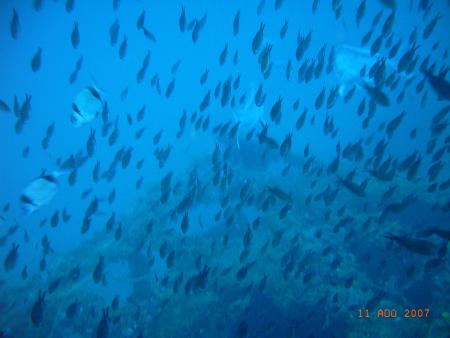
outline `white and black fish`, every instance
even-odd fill
[[[103,101],[98,90],[94,86],[90,86],[80,91],[72,104],[72,108],[71,121],[75,127],[79,127],[84,125],[92,121],[96,116],[100,114],[103,109]]]
[[[58,186],[58,182],[57,178],[61,173],[56,172],[49,174],[43,172],[40,176],[33,180],[25,189],[20,198],[24,211],[28,213],[32,213],[48,203],[53,199],[56,194]]]

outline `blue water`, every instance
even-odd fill
[[[0,165],[0,258],[0,337],[447,337],[450,331],[448,242],[450,229],[449,118],[448,34],[450,7],[449,1],[398,0],[394,9],[391,1],[268,1],[72,1],[50,0],[4,1],[0,5],[0,103],[1,158]],[[71,121],[79,93],[92,93],[90,106],[101,105],[80,128]],[[55,178],[56,195],[44,203],[38,202],[52,184],[47,180],[43,191],[29,193],[29,186],[42,181],[43,173]],[[374,64],[384,65],[385,73],[376,87],[369,73]],[[260,63],[265,47],[271,49],[268,58],[270,73],[263,74]],[[305,64],[318,74],[307,82],[298,77]],[[263,23],[265,28],[258,51],[252,52],[252,41]],[[20,130],[21,106],[31,96],[29,114]],[[78,152],[85,160],[69,168],[60,165]],[[409,177],[413,164],[404,162],[413,152],[420,161],[416,174]],[[297,48],[310,32],[312,37],[301,58],[296,57]],[[406,71],[399,71],[400,60],[415,46]],[[86,143],[95,130],[95,151],[88,157]],[[117,20],[119,27],[116,44],[111,44],[111,26]],[[397,310],[397,318],[382,318],[378,310]],[[261,84],[266,98],[257,107],[255,95]],[[146,54],[150,57],[141,82],[137,78]],[[404,116],[389,136],[386,129],[404,111]],[[282,99],[279,121],[272,114],[277,99]],[[46,148],[42,143],[49,125],[55,126]],[[98,281],[94,278],[100,256],[105,262]],[[377,156],[374,149],[381,140],[387,143],[383,154]],[[79,44],[72,44],[74,22],[78,24]],[[184,31],[179,31],[182,7],[187,15]],[[102,112],[106,105],[109,110],[107,134]],[[363,2],[366,8],[357,26],[356,14]],[[40,64],[33,69],[32,60],[40,47]],[[226,81],[230,81],[230,96],[223,105]],[[401,44],[394,58],[387,57],[398,40]],[[116,143],[108,143],[115,126],[119,133]],[[89,204],[97,200],[99,208],[86,215]],[[329,95],[336,88],[335,104],[326,105]],[[370,173],[372,169],[381,174],[394,173],[383,180]],[[92,172],[98,162],[100,179],[95,183]],[[239,28],[234,35],[233,22],[239,10]],[[391,29],[385,23],[392,12],[396,14]],[[377,100],[377,93],[389,99],[387,107]],[[78,304],[72,316],[66,314],[69,304]],[[431,75],[440,76],[441,84],[433,87]],[[158,161],[156,153],[168,151],[166,160]],[[371,53],[378,37],[383,41],[378,51]],[[320,50],[324,50],[322,71],[318,69]],[[317,106],[317,96],[325,88],[323,103]],[[70,271],[79,266],[79,278],[70,277]],[[361,38],[373,29],[371,38],[364,45]],[[120,47],[126,37],[127,48],[120,58]],[[284,39],[279,34],[286,21],[288,26]],[[171,175],[170,184],[162,188],[165,175]],[[333,171],[329,167],[337,157],[340,164]],[[298,128],[299,118],[307,111],[303,126]],[[388,198],[382,196],[392,186],[395,192]],[[173,92],[167,96],[167,87],[174,81]],[[288,63],[292,66],[289,79],[285,74]],[[114,212],[111,230],[105,226]],[[36,207],[34,212],[25,212],[30,203]],[[345,95],[354,89],[354,95],[346,102]],[[200,79],[207,69],[208,75],[203,85]],[[43,238],[47,238],[51,248],[46,250]],[[291,148],[284,142],[292,134]],[[328,133],[324,122],[333,121]],[[129,164],[124,163],[127,152],[131,155]],[[79,61],[76,78],[70,79]],[[145,106],[142,120],[136,115]],[[209,105],[201,104],[209,94]],[[76,170],[76,181],[68,183]],[[63,211],[71,216],[64,222]],[[114,190],[115,200],[107,201]],[[41,302],[38,292],[46,292]],[[198,27],[198,40],[192,36]],[[161,131],[159,143],[153,140]]]

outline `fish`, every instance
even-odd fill
[[[18,251],[19,245],[14,243],[13,243],[11,248],[4,260],[4,268],[6,272],[9,272],[14,269],[17,264],[18,256]]]
[[[385,7],[389,9],[393,9],[393,10],[397,8],[396,0],[379,0],[380,3]]]
[[[450,101],[450,82],[445,79],[445,77],[446,71],[438,75],[433,75],[430,70],[427,70],[423,69],[422,71],[428,81],[429,84],[438,97],[438,100],[446,101]]]
[[[115,296],[112,301],[111,305],[111,309],[114,311],[116,311],[118,309],[119,303],[119,296]]]
[[[144,10],[142,10],[136,22],[136,26],[138,30],[142,29],[143,28],[145,23],[145,19],[146,11]]]
[[[165,97],[168,98],[171,96],[174,90],[175,86],[175,78],[173,78],[169,83],[166,89],[165,93]]]
[[[15,8],[13,8],[13,13],[12,18],[10,24],[10,32],[12,39],[16,40],[18,39],[18,35],[20,28],[20,22],[18,14]]]
[[[38,47],[38,48],[31,60],[31,68],[33,72],[38,72],[41,67],[42,52],[42,48]]]
[[[58,181],[57,179],[62,173],[56,171],[50,174],[43,173],[42,171],[41,175],[34,179],[24,190],[20,197],[22,208],[27,214],[33,213],[44,206],[51,202],[57,192],[58,186]]]
[[[58,278],[51,282],[48,289],[48,294],[51,294],[56,291],[60,284],[62,280],[62,277],[58,277]]]
[[[120,223],[116,230],[114,236],[116,241],[119,241],[121,239],[122,233],[122,226]]]
[[[113,10],[116,11],[118,10],[120,4],[120,0],[113,0],[112,3]]]
[[[275,186],[267,186],[266,188],[269,193],[284,202],[291,203],[293,202],[292,194],[286,192],[280,188]]]
[[[7,103],[0,99],[0,111],[7,113],[10,113],[11,111],[11,109]]]
[[[95,130],[91,128],[90,133],[90,134],[86,143],[86,150],[89,157],[92,157],[94,153],[95,149],[96,142],[95,135]]]
[[[149,40],[153,42],[156,42],[156,38],[154,34],[147,28],[146,27],[142,27],[142,31],[143,31],[145,37]]]
[[[66,318],[71,319],[72,319],[75,317],[76,317],[80,310],[80,305],[82,304],[78,301],[75,301],[68,305],[65,312]]]
[[[183,234],[186,234],[187,230],[188,232],[189,224],[189,216],[187,211],[186,211],[183,217],[180,227],[182,231]]]
[[[361,83],[361,86],[365,89],[367,93],[374,102],[381,106],[386,107],[390,105],[390,101],[387,95],[378,87],[374,87],[366,83]]]
[[[264,23],[261,23],[259,28],[257,32],[256,32],[252,41],[252,48],[253,54],[257,54],[256,53],[259,49],[262,43],[265,25]]]
[[[44,318],[45,300],[45,294],[47,293],[39,291],[38,297],[36,301],[34,303],[31,310],[31,320],[33,325],[37,327],[41,324]]]
[[[238,10],[235,15],[233,22],[233,35],[236,36],[239,34],[240,20],[240,11]]]
[[[119,47],[119,56],[120,60],[123,60],[126,56],[127,55],[128,41],[126,36],[124,36],[121,43]]]
[[[118,19],[116,19],[111,25],[109,30],[110,38],[110,45],[113,47],[117,44],[119,32],[120,30],[120,25]]]
[[[96,335],[97,338],[107,338],[109,335],[110,330],[109,327],[110,320],[109,315],[109,308],[107,307],[102,310],[102,318],[97,326]]]
[[[22,280],[26,280],[28,277],[28,272],[26,264],[22,270],[21,275]]]
[[[75,49],[77,49],[79,45],[80,41],[80,35],[77,21],[74,21],[71,35],[71,39],[72,47]]]
[[[103,256],[99,256],[99,260],[93,272],[93,277],[94,283],[98,284],[101,282],[104,275],[104,258]]]
[[[396,241],[399,245],[407,249],[407,250],[418,254],[430,256],[435,254],[435,250],[436,248],[435,244],[430,241],[410,237],[394,235],[390,233],[386,233],[384,236],[385,238]]]
[[[66,0],[65,3],[65,9],[67,13],[71,13],[73,11],[75,0]]]
[[[338,181],[340,183],[348,190],[353,194],[356,196],[360,197],[364,197],[366,196],[365,189],[368,183],[368,180],[364,180],[361,184],[357,184],[354,182],[348,177],[344,178],[339,178]]]
[[[236,144],[239,149],[240,145],[240,138],[241,132],[246,132],[256,127],[257,126],[265,123],[263,116],[264,114],[264,106],[259,106],[254,102],[253,97],[255,97],[255,89],[253,84],[252,84],[249,95],[246,100],[243,109],[235,110],[233,114],[233,119],[236,123],[239,122],[239,126],[236,135]]]
[[[338,85],[339,90],[338,91],[340,96],[343,96],[347,89],[347,87],[354,88],[355,84],[359,88],[364,88],[364,85],[373,86],[375,85],[374,80],[365,74],[361,74],[361,69],[363,69],[370,65],[373,65],[379,61],[382,57],[380,54],[376,53],[372,56],[370,51],[364,48],[347,45],[341,45],[340,47],[335,49],[334,56],[334,65],[332,69],[334,75],[339,84]],[[386,68],[393,72],[397,69],[393,61],[385,61]],[[411,77],[406,75],[401,76],[407,79]]]
[[[434,30],[436,25],[442,17],[441,13],[437,13],[435,17],[426,25],[423,31],[423,35],[422,36],[424,40],[428,39],[431,35]]]
[[[227,58],[228,50],[228,44],[226,43],[224,47],[219,56],[219,65],[222,66],[225,64]]]
[[[72,104],[72,113],[70,119],[71,123],[77,128],[87,124],[94,120],[102,111],[104,106],[103,100],[98,89],[94,86],[89,86],[80,91],[75,98]]]
[[[184,6],[182,6],[181,11],[178,22],[179,22],[179,28],[180,32],[184,32],[186,28],[186,12]]]
[[[356,16],[356,22],[357,26],[359,26],[365,14],[366,8],[366,0],[362,0],[359,5],[357,9]]]

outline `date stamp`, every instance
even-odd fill
[[[403,309],[391,308],[379,308],[373,313],[368,309],[360,308],[358,312],[358,318],[384,318],[388,319],[403,318],[428,318],[430,314],[430,308],[407,308]]]

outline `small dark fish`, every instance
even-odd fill
[[[271,120],[276,123],[274,124],[279,124],[281,120],[281,115],[282,115],[281,111],[282,107],[282,100],[283,100],[281,96],[279,96],[278,100],[275,102],[271,109],[270,114]]]
[[[145,27],[142,28],[142,29],[145,37],[151,41],[156,42],[156,38],[154,34],[148,29]]]
[[[121,93],[120,98],[121,96],[121,101],[123,101],[127,98],[128,94],[128,87],[126,87]]]
[[[110,45],[113,47],[117,44],[120,27],[118,19],[116,19],[110,27],[109,31],[110,37]]]
[[[435,27],[438,22],[442,17],[441,13],[438,13],[425,27],[423,33],[423,38],[424,40],[428,39],[434,30]]]
[[[120,0],[112,0],[112,6],[114,11],[115,11],[119,8],[120,2]]]
[[[182,220],[180,227],[182,231],[183,235],[184,234],[188,231],[189,225],[189,219],[188,212],[185,212],[185,213]]]
[[[6,257],[4,261],[4,268],[6,272],[8,272],[14,269],[17,263],[18,257],[18,251],[19,245],[14,243],[13,243],[11,248]]]
[[[96,336],[98,338],[107,338],[109,335],[109,325],[110,319],[108,314],[109,310],[108,306],[107,308],[102,310],[103,314],[102,318],[97,327]]]
[[[366,6],[366,0],[362,0],[358,7],[356,15],[356,23],[358,27],[363,18],[365,14]]]
[[[80,269],[79,264],[69,271],[68,278],[73,281],[77,281],[79,279],[80,275]]]
[[[266,0],[260,0],[257,6],[257,16],[260,16],[265,7]]]
[[[76,20],[73,25],[71,36],[71,42],[74,49],[75,49],[78,47],[80,40],[80,35],[78,27],[78,23]]]
[[[208,77],[209,71],[210,70],[206,69],[205,70],[201,76],[200,79],[200,83],[201,85],[205,84],[205,81],[206,83]]]
[[[283,3],[283,0],[275,0],[274,7],[274,8],[276,11],[280,9]]]
[[[65,9],[67,13],[71,13],[74,7],[74,4],[75,0],[66,0],[65,5]]]
[[[41,65],[41,61],[42,49],[39,47],[33,57],[31,61],[31,68],[33,72],[37,72],[40,69]]]
[[[39,291],[38,297],[36,301],[34,303],[31,312],[31,319],[32,323],[34,326],[38,326],[42,323],[44,315],[45,296],[45,292],[43,292]]]
[[[168,269],[172,268],[174,263],[175,257],[175,252],[173,249],[168,255],[166,258],[166,265]]]
[[[48,293],[51,294],[56,291],[60,284],[62,280],[62,277],[60,277],[58,278],[52,282],[50,284],[48,289]]]
[[[397,5],[396,6],[396,1],[394,0],[379,0],[380,3],[384,6],[389,9],[396,9]]]
[[[108,196],[108,203],[111,204],[115,201],[116,193],[116,191],[114,187]]]
[[[66,223],[71,219],[71,215],[68,212],[64,206],[64,208],[62,212],[62,219],[64,223]]]
[[[445,73],[443,73],[439,75],[434,75],[428,70],[423,70],[423,72],[427,79],[431,87],[438,97],[438,100],[444,100],[449,101],[450,99],[450,82],[445,79]]]
[[[100,283],[103,277],[104,273],[104,257],[100,255],[99,260],[93,272],[93,279],[96,284]]]
[[[184,6],[182,6],[181,11],[181,13],[179,17],[179,26],[180,32],[184,32],[186,28],[186,15]]]
[[[115,240],[119,241],[121,239],[122,233],[122,226],[120,223],[116,230],[115,235]]]
[[[240,12],[239,9],[235,15],[233,23],[233,32],[234,36],[238,35],[239,31],[240,21]]]
[[[283,25],[280,30],[280,38],[282,41],[285,37],[288,29],[288,22],[286,19]]]
[[[261,23],[259,28],[254,37],[252,41],[252,50],[255,55],[257,51],[258,51],[262,43],[263,39],[264,30],[265,26],[263,23]]]
[[[224,65],[226,61],[228,52],[228,44],[226,43],[222,51],[219,56],[219,65]]]
[[[137,20],[136,25],[138,30],[142,29],[144,27],[145,19],[145,14],[146,14],[145,10],[142,10],[142,11]]]
[[[54,211],[56,212],[52,215],[50,222],[50,223],[52,227],[56,227],[59,223],[59,215],[58,211]]]
[[[124,36],[121,44],[119,48],[119,57],[122,61],[126,56],[127,52],[127,38],[128,37]]]
[[[290,133],[288,133],[283,141],[280,146],[280,154],[282,157],[286,157],[290,151],[292,143],[292,134]]]
[[[78,314],[80,307],[80,302],[76,301],[72,303],[66,308],[65,314],[68,319],[72,319]]]
[[[24,268],[22,270],[21,274],[22,280],[26,280],[28,276],[27,267],[28,266],[24,266]]]
[[[111,309],[114,311],[116,311],[118,309],[119,305],[119,296],[115,296],[112,301],[111,305]]]
[[[86,143],[86,148],[88,156],[91,157],[93,156],[95,149],[96,142],[95,135],[95,130],[94,130],[91,128],[89,137]]]
[[[161,138],[163,133],[163,129],[161,129],[158,133],[154,135],[153,140],[153,144],[156,145],[158,144]],[[180,127],[183,128],[184,128],[184,123],[181,123],[180,121]]]
[[[382,106],[386,107],[390,105],[390,101],[386,94],[379,88],[377,87],[373,87],[367,84],[363,83],[362,86],[366,91],[372,100],[376,103]]]
[[[110,217],[107,221],[105,226],[106,230],[106,232],[110,232],[113,228],[115,223],[115,212],[113,211]]]
[[[165,95],[167,99],[168,98],[172,95],[175,85],[175,78],[173,78],[171,82],[168,85],[166,89]]]
[[[136,118],[138,122],[142,121],[142,120],[144,117],[146,109],[146,105],[143,105],[139,110],[136,115]]]
[[[18,14],[15,8],[13,8],[13,15],[10,24],[10,29],[11,37],[15,40],[17,40],[20,27],[20,23]]]
[[[4,101],[0,99],[0,111],[2,111],[6,113],[10,113],[11,111],[11,110],[7,103],[4,102]]]
[[[382,36],[387,37],[389,33],[391,33],[395,18],[395,11],[394,9],[385,21],[382,27]]]

